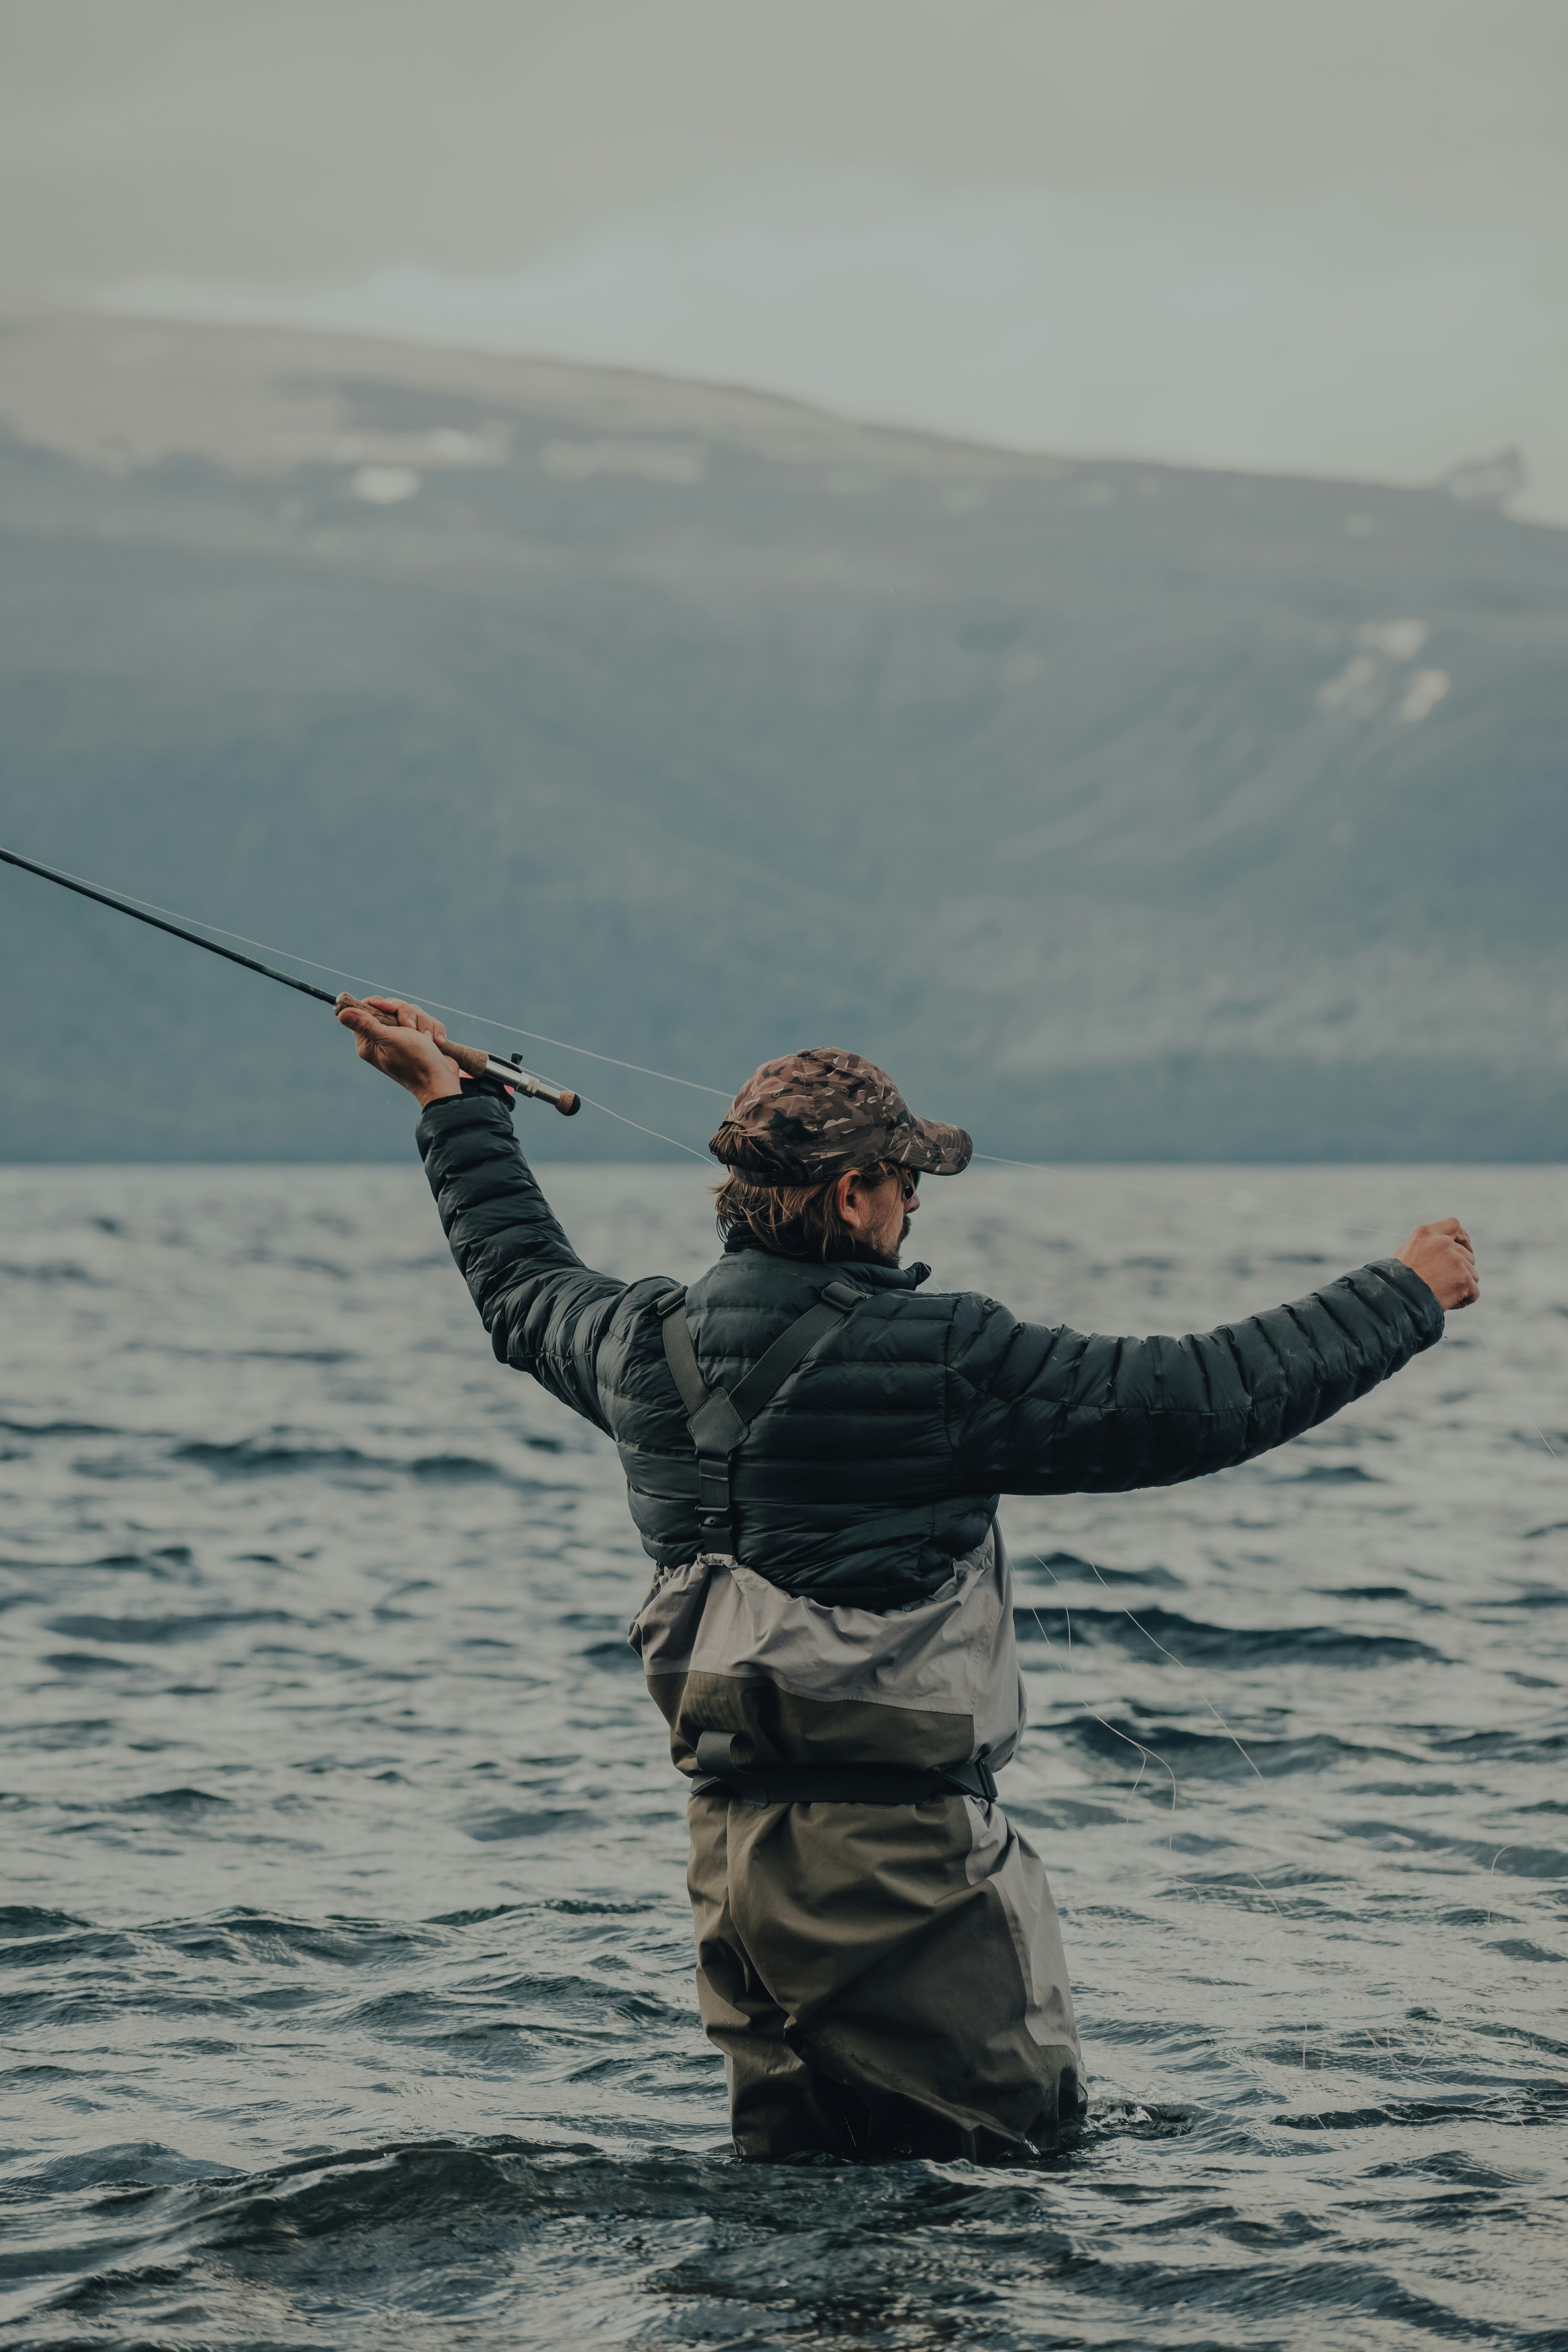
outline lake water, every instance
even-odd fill
[[[979,1286],[1032,1317],[1124,1332],[1210,1327],[1394,1248],[1418,1215],[1461,1213],[1478,1239],[1486,1294],[1439,1348],[1336,1423],[1247,1469],[1163,1494],[1005,1503],[1033,1723],[1003,1798],[1045,1854],[1063,1917],[1094,2102],[1088,2126],[1037,2167],[739,2168],[729,2152],[721,2070],[694,2016],[681,1790],[624,1633],[647,1582],[609,1447],[490,1357],[416,1169],[98,1169],[0,1171],[1,1549],[0,2317],[22,2346],[478,2347],[625,2342],[682,2346],[1568,2347],[1568,1256],[1560,1170],[979,1170],[930,1193],[915,1231],[941,1286]],[[692,1277],[713,1254],[700,1171],[551,1169],[547,1187],[583,1255],[616,1272]]]

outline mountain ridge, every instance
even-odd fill
[[[0,323],[0,656],[6,846],[287,945],[624,1056],[731,1086],[764,1055],[809,1041],[860,1044],[914,1096],[1004,1156],[1054,1158],[1568,1158],[1568,990],[1560,952],[1568,730],[1568,537],[1440,491],[1021,456],[837,420],[793,402],[610,371],[263,329],[190,328],[37,314]],[[183,949],[8,872],[2,957],[40,1044],[0,1112],[5,1157],[382,1157],[406,1150],[405,1123],[300,1014]],[[71,1077],[105,997],[134,998],[163,1076],[155,1093],[105,1098]],[[556,1055],[554,1073],[700,1151],[700,1101]],[[616,1157],[648,1143],[588,1113],[530,1148]],[[229,1043],[204,1069],[204,1023],[217,1018]]]

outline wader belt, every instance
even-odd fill
[[[667,1360],[687,1412],[689,1430],[696,1448],[698,1521],[710,1549],[733,1550],[735,1538],[731,1478],[731,1458],[745,1438],[752,1423],[812,1349],[868,1296],[854,1285],[833,1281],[728,1392],[709,1389],[702,1379],[684,1311],[685,1291],[673,1294],[659,1305]]]
[[[933,1795],[959,1792],[990,1803],[998,1796],[995,1777],[984,1759],[932,1769],[859,1763],[811,1766],[739,1762],[731,1755],[736,1735],[707,1730],[699,1736],[696,1751],[698,1772],[692,1792],[704,1793],[721,1789],[741,1801],[758,1805],[830,1801],[888,1805],[915,1803]]]

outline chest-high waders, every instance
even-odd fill
[[[697,1934],[699,2003],[708,2035],[724,2053],[735,2142],[742,2157],[773,2161],[824,2149],[859,2156],[1022,2158],[1083,2111],[1082,2068],[1056,1915],[1041,1863],[1001,1812],[993,1768],[1011,1756],[1024,1719],[1006,1557],[994,1528],[931,1600],[889,1612],[828,1605],[783,1591],[735,1557],[737,1505],[813,1500],[812,1465],[745,1458],[747,1433],[785,1381],[867,1297],[858,1286],[832,1282],[727,1394],[703,1382],[679,1292],[660,1303],[666,1355],[687,1413],[695,1461],[638,1459],[637,1483],[696,1502],[701,1548],[695,1561],[658,1575],[632,1631],[652,1693],[670,1726],[673,1758],[692,1780],[690,1890]]]

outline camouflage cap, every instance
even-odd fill
[[[934,1175],[957,1174],[966,1166],[973,1153],[972,1139],[960,1128],[915,1118],[886,1072],[853,1052],[816,1047],[763,1065],[742,1088],[709,1149],[733,1173],[767,1184],[816,1184],[880,1160]]]

